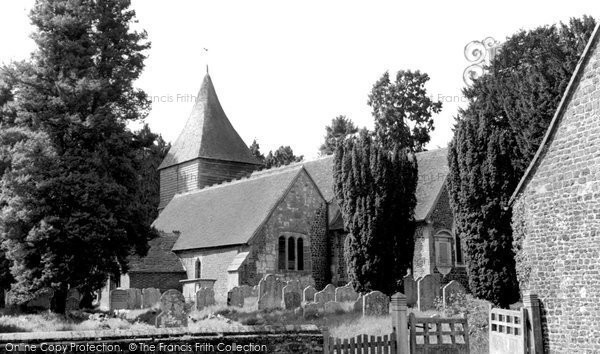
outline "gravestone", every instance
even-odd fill
[[[65,311],[69,312],[71,311],[75,311],[79,310],[79,305],[80,301],[79,299],[72,296],[66,299],[65,307]]]
[[[344,312],[342,306],[339,302],[333,301],[329,301],[324,304],[324,313],[329,314],[333,314],[340,313]]]
[[[124,289],[115,289],[110,292],[110,309],[111,311],[115,310],[126,309],[128,308],[129,298],[129,293]]]
[[[442,294],[444,307],[445,307],[450,304],[451,299],[452,295],[459,294],[466,294],[466,290],[464,288],[458,281],[452,280],[442,288]]]
[[[353,305],[353,311],[362,313],[363,311],[363,297],[364,296],[360,295],[359,296]]]
[[[187,327],[187,314],[185,310],[185,298],[179,291],[172,289],[162,294],[160,301],[161,312],[156,319],[156,326],[160,328],[183,327]]]
[[[417,301],[417,283],[414,279],[412,275],[408,275],[403,278],[404,294],[406,296],[407,300],[407,304],[408,306],[412,306],[416,305]]]
[[[150,308],[154,306],[160,302],[161,294],[159,290],[155,288],[144,288],[142,291],[142,308]]]
[[[252,287],[248,285],[242,285],[238,287],[240,290],[244,298],[251,297],[256,297],[257,295],[257,294],[256,290]]]
[[[234,287],[228,292],[227,301],[228,306],[232,306],[243,307],[244,305],[244,299],[245,299],[243,291],[240,287]]]
[[[140,289],[135,288],[125,289],[128,293],[128,309],[140,309],[142,304],[142,294],[140,290]]]
[[[335,288],[332,284],[328,284],[324,289],[318,292],[314,295],[315,302],[318,302],[323,304],[330,301],[335,301]]]
[[[355,302],[359,295],[354,289],[349,282],[347,285],[340,287],[336,288],[335,291],[335,301],[338,302]]]
[[[441,296],[441,291],[440,287],[441,277],[437,272],[433,274],[429,274],[421,278],[417,282],[417,306],[419,311],[426,311],[435,308],[434,301],[436,298]]]
[[[389,314],[389,308],[390,298],[386,295],[378,291],[373,291],[363,296],[363,316],[383,316]]]
[[[34,298],[34,299],[28,302],[26,306],[32,308],[50,309],[51,305],[51,302],[54,295],[54,291],[52,289],[48,288],[43,290]]]
[[[311,302],[307,303],[306,303],[303,309],[303,316],[305,319],[309,319],[314,318],[319,316],[319,313],[323,311],[323,305],[319,303]]]
[[[67,295],[67,299],[70,297],[77,298],[75,299],[81,300],[81,295],[79,291],[75,288],[72,288],[68,290]]]
[[[283,288],[285,286],[285,282],[281,281],[279,278],[272,274],[269,274],[259,281],[259,289],[258,310],[273,309],[277,309],[282,308],[282,304],[283,300],[282,298]]]
[[[212,288],[200,288],[196,293],[196,310],[201,310],[206,307],[211,306],[215,304],[214,291]]]
[[[301,306],[301,296],[299,292],[284,292],[283,294],[285,309],[295,309]]]
[[[306,302],[313,302],[314,300],[314,296],[317,291],[312,285],[308,285],[303,291],[303,301]]]

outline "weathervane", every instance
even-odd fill
[[[464,51],[465,58],[471,63],[464,71],[463,76],[463,80],[467,86],[471,86],[474,80],[480,77],[484,74],[484,67],[491,64],[500,47],[500,42],[491,37],[488,37],[480,41],[472,41],[465,46]]]
[[[208,49],[206,48],[202,48],[201,50],[201,54],[199,55],[203,56],[203,55],[207,57],[206,64],[206,74],[209,74],[208,59]]]

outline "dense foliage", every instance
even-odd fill
[[[266,157],[260,152],[260,146],[255,139],[249,147],[252,154],[257,160],[263,164],[265,168],[269,169],[270,168],[278,167],[287,165],[291,163],[298,162],[302,161],[303,157],[302,155],[296,156],[290,146],[280,146],[277,150],[273,151],[269,151]]]
[[[352,120],[343,115],[339,115],[331,121],[331,125],[326,126],[326,130],[325,141],[321,146],[319,150],[320,155],[329,155],[334,153],[337,145],[347,137],[352,135],[358,132],[358,128],[354,124]]]
[[[417,169],[415,156],[405,148],[397,147],[391,151],[385,148],[368,132],[363,129],[358,137],[348,138],[338,145],[334,159],[334,190],[341,209],[345,228],[349,233],[345,241],[345,256],[349,277],[355,289],[362,292],[373,290],[378,290],[390,295],[399,290],[399,283],[411,264],[413,255],[414,209],[416,203],[415,192],[417,181]]]
[[[449,151],[449,190],[456,223],[456,231],[466,242],[466,252],[470,288],[474,295],[504,307],[518,300],[518,287],[516,276],[511,220],[512,211],[508,203],[515,188],[537,150],[586,44],[595,26],[595,22],[591,17],[572,19],[568,25],[544,26],[528,31],[521,31],[508,38],[485,75],[475,81],[473,86],[463,90],[468,102],[468,107],[460,111]]]
[[[37,0],[31,15],[37,48],[30,61],[3,68],[4,81],[10,83],[11,102],[9,106],[14,115],[3,114],[0,141],[3,169],[0,191],[3,203],[0,217],[2,246],[11,265],[11,272],[15,279],[11,291],[16,302],[24,303],[46,288],[54,289],[53,310],[63,312],[67,290],[74,287],[88,294],[102,286],[109,275],[127,271],[129,255],[133,252],[143,255],[147,250],[147,241],[156,234],[149,225],[150,215],[145,194],[155,181],[145,186],[143,173],[148,167],[145,157],[155,142],[148,132],[137,134],[127,128],[127,123],[145,118],[150,103],[145,93],[132,86],[143,70],[144,51],[149,48],[145,33],[130,30],[135,17],[128,0],[91,1]]]

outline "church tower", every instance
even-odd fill
[[[158,169],[160,174],[160,196],[159,211],[165,207],[175,194],[201,189],[207,186],[247,176],[260,167],[260,163],[254,158],[247,146],[233,127],[224,112],[219,101],[211,79],[208,72],[203,81],[191,113],[184,128],[164,159]]]

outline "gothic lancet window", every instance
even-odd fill
[[[196,259],[195,266],[195,278],[197,279],[201,278],[201,263],[200,259]]]
[[[291,238],[288,238],[288,258],[287,256],[288,262],[288,270],[296,270],[296,248],[295,241],[293,237],[289,237]]]
[[[304,243],[302,238],[298,238],[297,241],[297,270],[304,270]]]
[[[278,240],[278,269],[281,270],[285,270],[286,268],[286,239],[284,236],[280,236]]]

